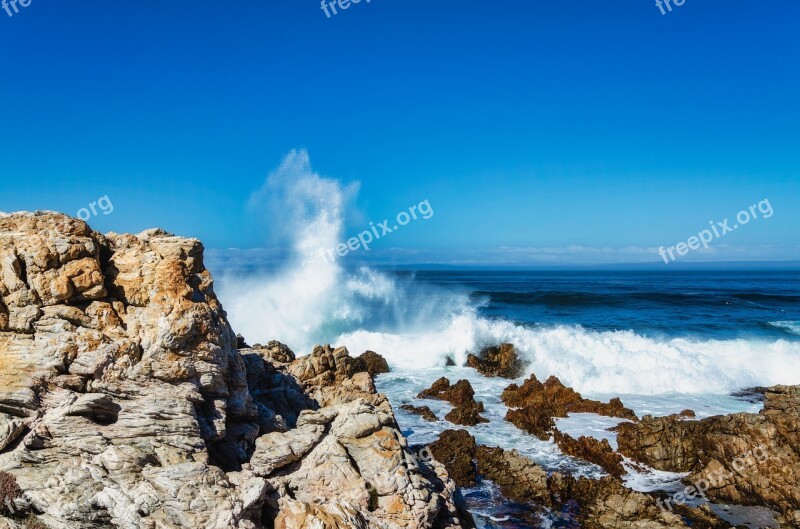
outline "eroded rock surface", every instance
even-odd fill
[[[476,402],[474,398],[474,391],[469,381],[462,379],[452,386],[445,376],[435,381],[430,388],[420,393],[417,398],[428,398],[448,401],[455,407],[445,415],[445,419],[455,424],[467,426],[472,426],[489,421],[479,414],[485,410],[482,402]]]
[[[555,426],[553,417],[567,417],[569,413],[590,413],[633,420],[638,420],[634,412],[624,406],[619,398],[613,398],[608,404],[584,398],[571,388],[564,386],[555,376],[542,383],[533,374],[522,385],[512,384],[505,389],[501,398],[509,408],[505,419],[516,426],[544,440],[549,439]]]
[[[350,358],[345,348],[318,347],[312,355],[300,358],[278,341],[251,348],[233,332],[213,291],[213,280],[203,264],[202,243],[152,229],[136,235],[98,234],[81,221],[60,214],[43,212],[0,215],[0,468],[16,478],[23,495],[14,501],[13,519],[0,520],[7,527],[21,526],[30,512],[50,528],[167,528],[242,529],[306,527],[346,528],[355,527],[409,528],[460,527],[455,485],[439,462],[416,463],[398,429],[386,397],[377,394],[368,371],[379,364]]]
[[[524,375],[525,363],[518,355],[513,344],[505,343],[495,347],[487,347],[480,351],[477,355],[471,354],[468,355],[466,365],[475,369],[484,375],[490,377],[500,377],[510,379],[515,379]]]
[[[800,486],[800,387],[779,386],[765,390],[764,410],[757,414],[742,413],[712,417],[698,421],[686,420],[679,416],[653,418],[648,416],[638,423],[626,423],[617,427],[620,452],[657,469],[692,473],[684,482],[707,488],[706,494],[717,501],[746,505],[766,505],[782,511],[787,517],[800,519]]]
[[[559,431],[558,429],[554,429],[554,440],[563,453],[595,464],[599,466],[609,474],[616,477],[620,477],[627,472],[622,464],[623,458],[617,453],[613,449],[607,439],[600,441],[591,437],[581,436],[577,439]]]
[[[418,407],[411,405],[407,404],[405,405],[401,405],[400,408],[409,413],[421,416],[425,420],[430,422],[434,422],[438,420],[438,419],[432,410],[428,406],[424,406]]]
[[[516,452],[478,445],[466,431],[445,431],[438,441],[431,445],[431,451],[448,469],[450,473],[469,485],[479,476],[491,480],[496,483],[505,497],[520,503],[531,504],[554,514],[561,525],[577,522],[580,527],[611,529],[675,529],[688,527],[681,517],[660,507],[654,497],[627,489],[620,480],[612,476],[597,480],[583,478],[577,479],[557,473],[550,475],[532,461]]]

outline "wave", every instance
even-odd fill
[[[658,291],[648,292],[615,292],[599,293],[595,292],[555,291],[528,292],[493,290],[479,290],[474,292],[474,296],[488,298],[494,303],[512,305],[539,305],[551,307],[608,307],[632,305],[638,302],[664,305],[670,307],[678,306],[697,307],[716,307],[733,303],[742,303],[751,305],[755,303],[787,305],[795,304],[800,300],[800,296],[788,295],[748,293],[692,292],[687,293]]]
[[[776,321],[774,322],[769,322],[770,326],[783,330],[791,335],[795,335],[800,336],[800,322],[796,321]]]
[[[479,315],[480,302],[467,292],[417,283],[412,276],[400,280],[366,267],[353,271],[345,270],[339,263],[318,259],[320,249],[330,248],[343,238],[343,213],[348,207],[348,190],[339,181],[323,178],[312,171],[306,152],[292,152],[268,179],[263,188],[282,196],[294,228],[292,256],[281,268],[269,274],[222,274],[218,290],[233,327],[251,342],[281,340],[300,354],[307,354],[318,342],[347,346],[355,355],[369,349],[383,354],[392,365],[406,369],[421,369],[444,365],[448,356],[461,365],[469,352],[503,342],[513,343],[530,364],[529,371],[541,378],[556,375],[565,383],[587,393],[655,394],[670,393],[726,393],[749,386],[800,383],[800,343],[787,341],[670,339],[648,338],[629,331],[592,331],[575,325],[525,326],[501,319],[489,320]],[[592,296],[584,296],[579,302],[598,303]],[[274,207],[266,211],[274,221]],[[575,302],[556,297],[553,302]]]

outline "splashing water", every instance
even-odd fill
[[[381,353],[396,369],[422,369],[443,366],[448,356],[461,365],[468,354],[485,346],[511,341],[530,362],[529,370],[541,378],[554,375],[577,390],[593,394],[725,393],[751,385],[800,384],[800,343],[782,340],[651,338],[628,331],[595,331],[568,325],[527,326],[500,319],[489,319],[479,316],[480,305],[465,292],[418,284],[413,278],[401,279],[364,267],[349,272],[338,263],[319,258],[320,252],[336,245],[342,238],[345,215],[358,189],[320,176],[312,170],[307,152],[293,150],[251,198],[250,209],[264,211],[270,223],[279,225],[275,233],[290,240],[293,254],[276,272],[239,276],[224,273],[219,281],[219,293],[234,328],[252,342],[280,339],[300,354],[308,354],[316,343],[344,344],[356,355],[368,349]]]

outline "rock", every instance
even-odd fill
[[[441,377],[433,383],[431,387],[421,392],[416,397],[422,399],[428,398],[433,399],[441,399],[442,394],[447,391],[451,388],[450,380],[445,377]]]
[[[468,380],[459,380],[456,384],[451,386],[448,378],[442,377],[435,382],[430,388],[420,393],[417,398],[428,398],[448,401],[455,407],[444,418],[455,424],[470,426],[490,422],[479,414],[484,411],[484,404],[474,401],[474,391]]]
[[[565,386],[555,377],[551,377],[544,383],[539,382],[536,376],[532,374],[521,387],[514,384],[507,387],[502,394],[501,398],[508,407],[520,408],[531,406],[550,409],[553,417],[567,417],[567,413],[594,413],[605,416],[622,418],[636,421],[637,418],[633,411],[624,406],[619,398],[614,398],[608,403],[585,399],[577,392],[570,388]]]
[[[623,458],[613,450],[607,439],[600,441],[591,437],[580,436],[577,440],[554,428],[554,440],[559,447],[565,454],[582,459],[595,464],[599,466],[609,474],[618,478],[627,473],[622,464]]]
[[[611,529],[682,529],[688,527],[678,515],[660,507],[652,496],[626,488],[618,478],[610,476],[597,480],[582,478],[565,477],[557,473],[549,478],[548,485],[552,495],[554,507],[557,511],[569,513],[569,519],[573,517],[573,508],[578,507],[574,515],[581,527]]]
[[[346,403],[359,398],[369,399],[377,394],[371,375],[366,370],[366,366],[350,356],[348,351],[344,346],[334,349],[329,345],[316,347],[311,355],[298,358],[286,367],[288,373],[295,377],[300,383],[305,392],[322,406]]]
[[[0,470],[12,475],[23,495],[16,502],[20,518],[33,511],[46,526],[60,529],[201,527],[205,529],[255,529],[269,527],[379,527],[387,529],[469,527],[458,508],[458,494],[444,467],[434,460],[417,463],[398,429],[389,402],[376,392],[370,375],[342,348],[319,347],[311,356],[298,359],[279,341],[250,349],[231,329],[204,264],[202,243],[151,229],[136,235],[98,234],[83,222],[55,212],[0,214]],[[16,523],[0,518],[0,523],[13,528]]]
[[[686,410],[682,410],[679,414],[679,416],[687,418],[696,418],[696,414],[693,410],[689,409],[684,409]]]
[[[429,445],[430,450],[435,459],[444,465],[449,475],[459,487],[471,487],[476,485],[477,475],[477,468],[474,460],[477,447],[475,440],[466,430],[444,430],[436,442]]]
[[[408,404],[406,405],[401,405],[400,408],[410,413],[421,416],[425,420],[432,422],[438,421],[438,419],[431,409],[427,406],[417,407]]]
[[[762,387],[752,387],[737,391],[732,393],[731,396],[750,402],[755,403],[762,403],[765,399],[765,393],[770,388]]]
[[[449,487],[446,469],[434,460],[426,462],[415,458],[408,448],[407,442],[395,428],[395,420],[388,402],[382,395],[370,402],[360,399],[335,406],[335,413],[326,413],[326,408],[310,415],[307,424],[304,413],[298,422],[298,430],[322,423],[325,427],[324,437],[292,466],[286,467],[300,452],[304,452],[313,440],[307,435],[301,436],[303,444],[292,441],[279,451],[287,455],[267,478],[280,511],[275,527],[304,527],[333,514],[330,527],[351,527],[347,523],[365,523],[364,527],[432,527],[440,514],[458,512],[454,503],[454,484]],[[432,481],[425,476],[438,476]],[[325,506],[321,513],[320,504]]]
[[[595,413],[607,416],[638,420],[632,410],[625,408],[620,399],[614,398],[608,403],[585,399],[572,389],[565,386],[555,377],[551,377],[543,384],[532,374],[521,387],[513,383],[505,389],[500,399],[510,408],[505,416],[507,421],[541,439],[545,440],[549,439],[555,424],[552,417],[567,417],[569,413]]]
[[[508,451],[495,447],[479,446],[476,452],[479,474],[489,479],[499,486],[505,496],[520,503],[529,502],[542,506],[549,507],[551,503],[550,495],[548,489],[548,479],[545,471],[528,458],[521,455],[516,450]]]
[[[286,345],[278,341],[272,340],[265,347],[257,343],[252,349],[259,354],[266,360],[272,363],[280,364],[284,364],[292,362],[296,359],[295,353]]]
[[[762,505],[774,508],[791,518],[800,507],[800,489],[797,485],[800,474],[800,386],[779,386],[766,390],[763,410],[758,414],[741,413],[692,421],[676,416],[655,418],[648,416],[639,422],[618,425],[619,452],[656,469],[692,473],[683,481],[704,490],[706,495],[714,500],[725,503]]]
[[[373,377],[380,374],[389,373],[390,369],[386,360],[380,355],[372,351],[367,351],[355,359],[357,363],[357,367],[359,371],[366,371]]]
[[[687,505],[683,505],[675,504],[673,511],[674,513],[689,521],[689,525],[694,529],[730,529],[731,525],[723,520],[713,512],[707,504],[697,507],[691,507]]]
[[[432,454],[447,467],[448,473],[465,486],[471,486],[476,480],[476,474],[495,483],[506,498],[515,502],[525,504],[543,513],[547,510],[562,520],[556,526],[570,526],[576,522],[582,527],[593,529],[684,529],[688,527],[679,516],[659,506],[654,497],[627,489],[620,480],[612,476],[597,480],[583,478],[577,479],[556,473],[550,476],[534,462],[514,451],[506,451],[500,448],[475,445],[474,439],[465,431],[445,431],[438,441],[430,446]],[[472,462],[477,462],[477,470]]]
[[[501,377],[509,379],[513,379],[518,378],[524,375],[525,363],[518,356],[513,345],[508,342],[496,347],[487,347],[480,351],[478,355],[468,354],[466,365],[475,369],[484,375],[490,377]]]
[[[550,439],[552,430],[555,428],[555,422],[552,417],[558,414],[553,408],[547,407],[525,406],[518,409],[509,409],[506,414],[505,419],[513,424],[517,427],[545,441]]]

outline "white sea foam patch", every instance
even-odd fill
[[[774,322],[769,322],[769,325],[783,330],[791,334],[800,336],[800,321],[776,321]]]
[[[441,328],[410,335],[374,332],[363,330],[342,334],[337,341],[356,351],[371,349],[384,354],[392,364],[405,368],[442,365],[445,356],[451,356],[461,365],[467,353],[489,343],[512,342],[530,362],[529,370],[541,379],[554,375],[579,391],[598,394],[616,393],[650,395],[675,392],[693,394],[725,394],[751,385],[800,384],[800,343],[780,340],[774,342],[743,340],[652,339],[630,331],[598,332],[575,326],[557,326],[542,328],[528,328],[505,321],[491,321],[468,313],[455,318]]]

